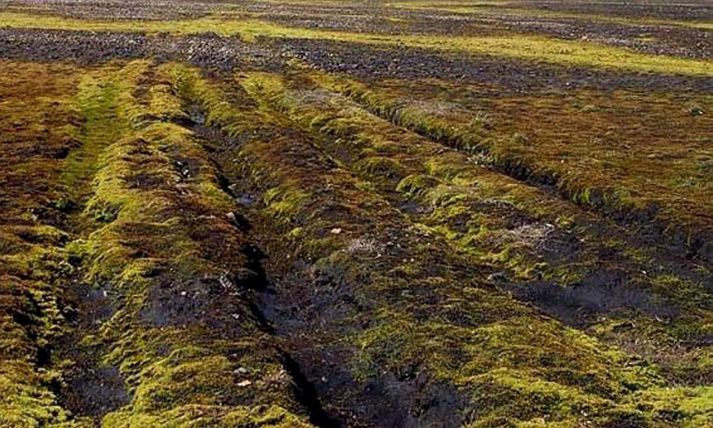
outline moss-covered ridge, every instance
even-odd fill
[[[489,168],[487,157],[472,158],[428,140],[366,112],[350,100],[324,90],[299,73],[286,79],[270,74],[253,74],[247,82],[254,95],[283,112],[314,137],[322,152],[369,183],[392,204],[418,224],[443,237],[455,248],[487,266],[496,282],[569,323],[589,328],[618,344],[625,344],[632,353],[649,357],[658,362],[674,383],[705,383],[711,377],[710,350],[707,344],[710,292],[705,285],[711,281],[711,273],[670,252],[659,252],[627,231],[545,191],[522,183]],[[637,327],[615,329],[619,334],[612,337],[610,327],[621,324],[630,325],[633,318]],[[670,345],[691,349],[684,359],[678,351],[668,350]],[[635,346],[644,336],[648,346]],[[659,344],[657,353],[648,348]],[[510,281],[521,283],[514,287]]]
[[[159,71],[144,63],[132,63],[123,75],[127,90],[115,99],[114,114],[94,117],[94,126],[121,129],[124,135],[100,149],[92,193],[82,215],[91,226],[85,239],[72,244],[74,252],[84,259],[84,281],[108,294],[112,313],[94,330],[85,330],[79,346],[87,352],[99,355],[99,367],[116,367],[126,382],[132,401],[102,417],[103,427],[164,426],[304,426],[306,414],[294,396],[295,388],[282,363],[282,358],[246,297],[258,276],[244,250],[248,244],[245,236],[230,219],[234,204],[219,186],[217,172],[190,131],[170,121],[184,116]]]
[[[299,357],[316,367],[328,354],[330,364],[312,375],[323,377],[317,388],[329,411],[367,421],[379,414],[380,421],[448,421],[457,424],[542,424],[550,422],[570,426],[586,421],[606,427],[628,419],[644,426],[662,424],[665,417],[635,399],[637,393],[661,383],[654,367],[637,364],[594,339],[543,316],[490,287],[480,277],[477,266],[470,265],[436,234],[413,224],[374,190],[374,185],[349,173],[338,160],[315,148],[315,141],[289,129],[291,123],[260,100],[257,107],[237,88],[230,86],[232,104],[222,94],[219,86],[210,85],[193,71],[178,66],[174,71],[177,86],[187,99],[206,110],[208,124],[222,129],[226,135],[240,135],[240,144],[223,152],[220,157],[238,159],[230,177],[250,176],[263,196],[265,216],[274,220],[290,249],[283,260],[307,261],[311,267],[304,274],[314,281],[309,285],[290,284],[289,292],[302,296],[310,304],[291,316],[300,320],[296,335],[314,345],[301,351]],[[264,91],[264,82],[249,79],[241,82],[249,92]],[[681,421],[698,419],[708,411],[704,406],[680,416]],[[705,388],[686,390],[700,397]],[[383,391],[375,403],[371,390]],[[419,384],[419,394],[410,394],[413,384]]]
[[[704,179],[708,173],[695,166],[708,155],[693,139],[687,147],[680,147],[688,153],[683,160],[666,164],[663,160],[671,157],[680,157],[677,146],[661,152],[644,153],[629,155],[629,149],[624,150],[612,161],[588,161],[583,151],[591,149],[591,145],[564,147],[553,142],[540,153],[536,145],[531,145],[528,136],[517,132],[511,133],[493,126],[491,117],[486,109],[475,113],[455,105],[441,110],[426,107],[439,104],[438,100],[415,97],[399,90],[397,85],[394,90],[369,88],[364,84],[346,78],[323,74],[318,78],[326,87],[346,95],[377,115],[444,144],[470,153],[483,152],[487,154],[496,168],[514,177],[536,183],[555,186],[564,196],[578,203],[598,209],[623,223],[646,227],[646,232],[660,237],[660,241],[686,250],[692,255],[708,260],[712,257],[711,231],[706,219],[708,180]],[[653,183],[647,178],[654,171],[662,172],[660,179]],[[637,164],[627,170],[618,157]],[[679,191],[685,181],[691,190],[685,194]],[[689,156],[695,150],[700,154]],[[601,144],[597,139],[593,144]]]
[[[0,222],[0,426],[11,428],[41,427],[66,422],[70,416],[57,400],[56,385],[62,381],[62,372],[52,364],[51,357],[54,343],[66,333],[67,307],[61,296],[75,270],[68,262],[64,246],[72,238],[63,228],[65,190],[58,179],[61,173],[62,159],[79,145],[74,137],[79,119],[71,98],[77,87],[80,70],[70,66],[0,61],[0,165],[0,204],[2,211]]]

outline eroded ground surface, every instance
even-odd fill
[[[17,427],[457,427],[701,427],[713,424],[713,145],[713,64],[710,59],[713,9],[706,1],[554,2],[280,2],[0,0],[0,345],[0,426]]]

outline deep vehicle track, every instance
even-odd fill
[[[680,256],[670,249],[652,249],[648,241],[618,225],[560,199],[557,194],[521,183],[493,169],[486,158],[473,159],[454,150],[443,149],[440,144],[374,116],[349,99],[303,80],[273,76],[255,76],[256,95],[291,118],[296,126],[313,135],[322,153],[371,184],[395,207],[414,222],[430,227],[447,238],[455,247],[488,265],[494,282],[522,299],[532,302],[567,324],[582,327],[592,324],[597,317],[626,313],[634,319],[638,313],[653,319],[685,319],[700,307],[705,307],[713,274],[699,263]],[[672,274],[698,289],[685,297],[675,295],[683,290],[660,291],[655,278]],[[690,346],[707,347],[708,339],[704,334],[686,344]],[[630,256],[634,250],[647,255],[644,259]]]
[[[709,383],[709,373],[696,366],[708,343],[704,327],[710,273],[662,249],[651,249],[619,227],[537,188],[523,184],[492,169],[487,158],[472,158],[372,114],[355,102],[323,86],[319,77],[295,69],[288,73],[246,72],[210,74],[185,65],[140,61],[96,68],[80,83],[76,101],[83,131],[76,133],[77,145],[64,158],[66,227],[69,232],[67,260],[76,268],[65,278],[71,289],[55,295],[73,309],[66,335],[53,340],[41,365],[62,371],[63,382],[52,386],[64,415],[85,426],[131,426],[147,420],[152,424],[189,423],[212,424],[273,422],[285,426],[417,426],[533,418],[532,402],[547,411],[566,402],[572,410],[555,415],[561,421],[586,419],[603,427],[645,415],[633,404],[659,393],[658,385],[698,387]],[[658,362],[655,371],[641,356]]]
[[[0,427],[114,428],[155,427],[482,427],[486,426],[705,427],[713,420],[710,238],[709,191],[713,158],[707,146],[711,103],[709,6],[698,0],[683,6],[635,0],[604,11],[597,2],[516,2],[479,4],[404,2],[226,2],[170,0],[142,4],[115,0],[0,0],[0,351]],[[609,199],[605,189],[621,190],[622,200]],[[632,202],[632,211],[607,203]]]
[[[248,77],[241,83],[256,98],[248,99],[242,87],[223,82],[212,88],[189,72],[177,85],[206,111],[198,120],[223,130],[220,143],[210,146],[218,162],[224,162],[227,178],[241,182],[247,176],[254,187],[232,186],[239,200],[258,201],[254,206],[258,217],[277,218],[286,238],[268,238],[265,243],[269,276],[273,278],[271,293],[264,294],[262,305],[277,334],[300,363],[328,412],[349,424],[369,426],[382,423],[385,417],[397,424],[423,424],[461,413],[469,407],[462,391],[451,387],[428,374],[434,367],[427,361],[413,361],[403,352],[419,342],[418,335],[398,339],[395,351],[405,359],[396,364],[394,377],[369,378],[364,385],[362,367],[349,368],[349,361],[360,361],[364,356],[353,359],[349,335],[345,339],[340,332],[364,331],[365,336],[356,335],[356,340],[369,340],[377,359],[382,346],[390,346],[378,341],[380,327],[373,326],[374,312],[389,316],[391,305],[403,300],[412,313],[421,314],[420,305],[441,307],[438,299],[460,293],[445,286],[452,281],[474,291],[479,288],[477,277],[486,284],[484,276],[493,270],[462,254],[438,261],[425,261],[419,240],[428,237],[428,247],[443,255],[453,251],[436,251],[439,245],[450,246],[430,232],[414,229],[416,216],[396,208],[402,206],[392,190],[382,194],[366,192],[369,174],[344,166],[361,164],[349,156],[349,135],[337,133],[344,150],[323,145],[328,141],[306,127],[303,132],[295,132],[302,121],[291,121],[289,108],[286,116],[271,107],[259,91],[279,87]],[[447,275],[439,296],[430,294],[425,284],[417,286],[423,273],[429,277]],[[399,297],[398,279],[390,277],[395,270],[415,281]],[[362,265],[374,251],[380,260],[369,275]],[[329,109],[322,106],[316,109],[322,114],[319,125],[327,129]],[[467,309],[460,316],[489,313],[489,309]],[[379,280],[398,288],[391,291],[373,282],[382,275],[387,275]],[[226,92],[231,105],[225,104],[216,88]],[[275,225],[267,221],[266,229],[275,234]],[[300,92],[307,99],[325,99],[318,94],[313,97]],[[375,226],[379,232],[375,235],[364,232]],[[394,221],[396,229],[380,229]],[[359,122],[367,129],[379,129],[364,122]],[[430,402],[414,401],[414,394]],[[421,273],[419,266],[429,266],[429,271]],[[391,263],[407,265],[391,269]],[[613,308],[603,305],[600,310],[608,311]],[[306,116],[304,122],[318,123]],[[398,323],[398,317],[384,324]],[[372,182],[378,190],[382,183]],[[378,359],[389,366],[390,360]],[[390,177],[383,170],[379,176]],[[403,403],[393,408],[390,403]],[[438,345],[432,350],[438,355]],[[575,300],[574,306],[583,305]]]

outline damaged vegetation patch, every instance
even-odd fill
[[[327,155],[360,176],[421,227],[443,236],[457,249],[488,268],[489,278],[524,299],[532,301],[569,324],[579,325],[616,323],[618,319],[639,318],[645,325],[664,318],[700,332],[695,339],[688,334],[668,336],[639,329],[631,329],[620,336],[644,335],[663,349],[667,343],[682,343],[697,348],[696,357],[689,361],[694,372],[708,378],[710,370],[698,364],[706,360],[709,310],[704,309],[711,294],[705,285],[711,282],[711,272],[705,269],[692,276],[683,272],[698,267],[682,258],[672,257],[671,253],[651,251],[647,243],[617,225],[604,221],[549,193],[517,181],[488,167],[487,158],[470,157],[398,127],[362,109],[350,100],[297,76],[288,81],[273,75],[252,75],[245,84],[253,93],[285,112],[316,139]],[[661,287],[663,277],[678,280],[678,286]],[[613,315],[614,321],[600,318],[602,313]],[[663,351],[657,357],[661,362],[667,353]]]
[[[327,87],[351,97],[362,106],[384,118],[451,147],[471,153],[476,152],[486,153],[496,168],[514,177],[557,188],[572,201],[599,209],[626,224],[636,224],[644,235],[663,236],[671,245],[685,248],[693,255],[710,261],[713,237],[710,222],[711,180],[705,166],[708,139],[712,130],[711,121],[703,116],[711,100],[708,94],[683,93],[674,95],[633,93],[626,91],[603,93],[587,90],[565,93],[544,93],[526,97],[520,95],[496,94],[497,87],[470,87],[465,91],[445,82],[423,81],[416,84],[403,81],[386,81],[376,89],[360,83],[326,77],[321,80]],[[446,108],[432,108],[443,104],[444,97],[449,103]]]
[[[139,61],[125,65],[78,71],[67,67],[4,63],[7,72],[25,74],[29,81],[3,85],[3,154],[8,169],[3,176],[2,272],[3,280],[2,316],[4,352],[2,370],[2,426],[21,427],[65,423],[70,426],[286,426],[307,425],[308,412],[296,394],[299,389],[288,370],[286,357],[270,337],[269,329],[247,295],[265,285],[256,252],[236,222],[236,212],[198,138],[178,123],[186,118],[162,73],[147,62]],[[29,80],[41,77],[46,80],[36,88]],[[68,77],[52,78],[50,72]]]
[[[240,145],[221,154],[220,158],[235,159],[229,177],[248,177],[263,192],[263,217],[278,220],[285,245],[276,245],[269,250],[289,262],[292,278],[278,285],[277,294],[302,296],[298,302],[287,296],[276,308],[272,321],[283,325],[284,334],[295,339],[293,355],[307,371],[326,410],[342,419],[401,424],[446,421],[447,425],[511,423],[542,420],[564,424],[585,421],[604,427],[627,419],[650,423],[662,417],[632,398],[638,393],[666,382],[656,366],[630,360],[616,350],[533,310],[486,284],[481,272],[489,268],[453,249],[448,240],[415,222],[389,202],[393,200],[383,184],[397,181],[416,161],[408,157],[423,153],[416,136],[410,136],[411,150],[395,150],[384,137],[373,149],[368,135],[378,120],[364,112],[353,122],[333,116],[334,95],[297,91],[298,99],[319,103],[311,117],[298,102],[283,95],[283,83],[274,76],[259,74],[240,79],[239,85],[210,86],[193,71],[176,68],[176,85],[188,100],[204,110],[207,124],[221,129],[225,139],[242,134]],[[377,174],[358,160],[358,152],[391,154],[390,162],[374,162],[389,174]],[[329,148],[320,134],[310,135],[314,126],[341,147]],[[707,393],[703,388],[682,388],[697,397]],[[219,95],[228,87],[234,104]],[[287,125],[304,129],[307,134],[284,130]],[[306,340],[314,344],[309,349],[297,346]],[[437,144],[422,144],[436,153]],[[686,417],[703,414],[705,406]],[[302,277],[314,284],[306,289]]]
[[[71,96],[78,83],[74,68],[68,66],[0,62],[0,161],[3,167],[0,176],[0,205],[2,212],[0,223],[0,345],[0,425],[14,427],[38,426],[65,421],[70,416],[58,403],[54,387],[62,377],[49,363],[52,346],[65,332],[66,311],[60,297],[74,268],[67,261],[64,249],[69,237],[61,228],[63,188],[59,181],[62,160],[79,144],[73,137],[79,118],[71,103]]]
[[[564,1],[392,2],[254,0],[230,4],[203,0],[166,0],[159,2],[0,0],[0,411],[1,428],[392,427],[486,427],[699,428],[713,422],[713,181],[710,6],[702,0],[681,3]]]
[[[292,382],[283,365],[282,358],[245,296],[259,274],[252,271],[247,239],[230,221],[233,203],[219,186],[217,173],[191,131],[172,121],[185,116],[161,77],[161,70],[140,73],[146,104],[140,103],[135,86],[116,106],[127,132],[101,151],[92,185],[92,194],[82,215],[95,225],[93,231],[74,244],[85,261],[83,281],[106,292],[116,309],[80,342],[87,352],[96,352],[98,365],[118,368],[132,400],[102,417],[102,426],[216,426],[270,423],[287,427],[302,424]],[[105,116],[97,120],[111,120]]]

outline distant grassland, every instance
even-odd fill
[[[192,34],[211,32],[224,36],[239,36],[248,43],[259,37],[278,38],[313,39],[361,43],[390,47],[403,46],[453,52],[459,52],[538,61],[575,66],[595,67],[642,72],[709,76],[713,75],[713,63],[709,61],[642,54],[621,48],[605,46],[589,42],[560,40],[545,37],[514,34],[509,36],[475,36],[455,37],[436,35],[408,35],[394,36],[289,27],[256,19],[217,15],[191,20],[157,21],[111,21],[85,20],[52,16],[10,12],[1,12],[0,17],[0,27],[10,28],[102,31]]]
[[[670,26],[709,30],[713,30],[713,21],[696,21],[672,20],[642,17],[622,17],[585,13],[575,13],[520,7],[506,7],[508,2],[479,2],[455,1],[454,0],[441,2],[418,1],[389,3],[388,5],[395,8],[418,10],[436,10],[462,14],[493,16],[506,16],[550,18],[579,19],[585,19],[589,21],[637,26],[645,25]]]

